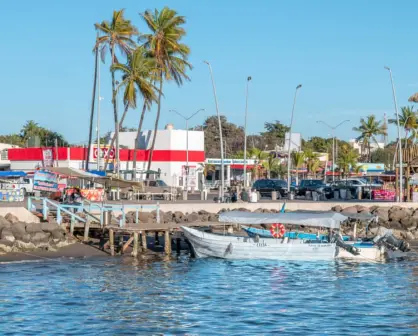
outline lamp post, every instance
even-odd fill
[[[246,191],[247,185],[247,122],[248,102],[248,95],[249,83],[251,80],[252,79],[250,75],[248,78],[247,76],[246,96],[245,115],[244,134],[244,187]]]
[[[402,202],[403,200],[403,163],[402,152],[401,139],[401,135],[399,117],[397,103],[395,89],[392,74],[391,68],[387,66],[383,67],[389,71],[392,89],[394,104],[395,112],[397,123],[397,128],[399,147],[399,163],[400,175],[399,173],[400,179],[399,186],[400,190],[399,197],[399,201]]]
[[[336,142],[335,135],[335,130],[340,126],[346,122],[348,122],[351,120],[345,120],[341,122],[335,126],[331,126],[325,122],[321,120],[319,121],[317,121],[317,123],[321,123],[325,125],[331,129],[332,131],[333,144],[332,147],[332,155],[333,181],[335,181],[335,170],[334,168],[335,164],[335,160],[337,156],[336,154],[337,152],[337,148],[335,145],[335,140]]]
[[[287,191],[290,192],[290,188],[291,182],[290,173],[291,157],[290,159],[291,150],[291,146],[292,128],[293,120],[297,94],[298,91],[302,86],[300,83],[296,88],[295,92],[293,105],[292,109],[290,126],[289,130],[288,149],[288,158],[287,177]]]
[[[203,61],[208,65],[210,72],[211,78],[214,96],[217,114],[219,127],[220,144],[221,154],[221,190],[220,195],[222,202],[224,199],[224,189],[225,185],[224,180],[224,152],[223,143],[222,128],[220,116],[219,112],[218,103],[216,92],[215,81],[214,83],[213,73],[211,65],[208,61]]]
[[[177,114],[183,118],[185,120],[186,124],[186,181],[185,186],[186,194],[188,193],[189,179],[189,149],[188,132],[189,130],[188,125],[188,121],[197,114],[202,111],[205,111],[205,109],[200,109],[198,110],[190,116],[188,117],[186,117],[180,113],[176,110],[172,109],[173,110],[169,110],[169,112],[173,112]]]

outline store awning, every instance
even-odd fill
[[[0,177],[4,178],[19,177],[23,177],[27,175],[25,172],[21,171],[0,171]]]

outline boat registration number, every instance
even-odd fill
[[[331,244],[307,244],[311,247],[327,247],[331,246]]]

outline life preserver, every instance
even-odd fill
[[[284,236],[285,232],[285,227],[283,224],[277,223],[271,225],[270,230],[271,233],[274,238],[280,238]]]

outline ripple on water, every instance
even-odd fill
[[[182,256],[177,260],[135,261],[130,258],[46,261],[34,263],[13,263],[0,265],[0,329],[11,334],[83,334],[87,335],[144,334],[252,335],[257,334],[340,334],[349,335],[416,334],[418,323],[418,261],[413,259],[387,263],[358,263],[338,261],[325,262],[226,261],[213,259],[195,260]]]

